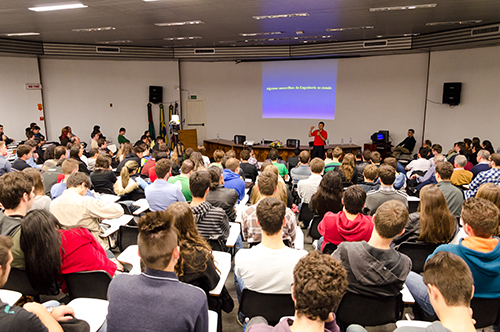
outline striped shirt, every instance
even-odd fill
[[[488,183],[490,182],[496,185],[500,185],[500,168],[491,168],[490,170],[484,171],[479,173],[469,185],[469,189],[465,193],[465,198],[468,199],[475,196],[480,186],[484,183]]]
[[[230,227],[229,222],[227,216],[225,212],[222,208],[214,207],[210,203],[205,201],[197,206],[191,206],[191,208],[195,217],[196,223],[197,228],[200,235],[209,240],[217,240],[222,238],[225,242],[229,234]]]

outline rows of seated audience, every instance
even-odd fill
[[[100,331],[163,331],[208,331],[208,309],[219,313],[218,331],[222,331],[221,313],[237,310],[237,320],[248,332],[275,331],[263,317],[247,317],[235,307],[235,301],[241,302],[246,290],[266,294],[292,294],[296,315],[279,322],[279,331],[336,331],[348,328],[342,315],[343,296],[350,294],[370,298],[396,298],[405,284],[415,300],[411,313],[418,320],[442,320],[431,325],[439,331],[473,330],[475,323],[468,312],[471,298],[500,300],[500,154],[495,152],[490,141],[467,138],[459,142],[445,155],[442,146],[428,140],[411,156],[416,143],[410,128],[407,138],[397,146],[392,155],[383,158],[379,152],[363,151],[345,152],[339,147],[326,150],[324,158],[311,159],[309,150],[295,150],[295,156],[283,161],[278,149],[271,149],[267,160],[259,164],[251,147],[244,148],[241,152],[217,150],[209,157],[204,146],[185,149],[181,144],[172,148],[161,136],[153,140],[147,130],[133,145],[126,137],[126,128],[119,128],[117,153],[111,151],[108,140],[96,125],[91,132],[88,151],[69,126],[63,128],[58,142],[47,142],[35,122],[26,129],[26,139],[18,145],[0,129],[0,287],[7,282],[11,268],[25,272],[33,289],[42,294],[53,295],[69,292],[63,275],[76,272],[104,270],[113,278],[108,289],[109,308],[106,322]],[[131,275],[119,261],[115,235],[104,237],[107,227],[100,221],[134,213],[138,208],[134,203],[147,200],[148,210],[129,222],[139,230],[137,242],[143,274]],[[43,331],[44,326],[64,326],[73,310],[63,305],[50,312],[34,302],[14,308],[0,301],[0,326],[17,326],[32,331]],[[233,299],[225,286],[218,297],[210,294],[220,280],[213,251],[230,251],[226,244],[233,221],[241,224],[241,232],[234,246],[234,277],[237,299]],[[303,249],[296,232],[319,233],[309,254]],[[6,159],[9,145],[16,150],[13,162]],[[349,326],[349,332],[365,331],[362,326]],[[499,331],[500,313],[491,313],[498,316],[493,330]],[[107,201],[106,195],[118,195],[116,202]],[[412,208],[411,202],[418,202],[418,209]]]

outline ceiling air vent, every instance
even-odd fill
[[[215,49],[213,48],[205,48],[203,49],[194,49],[194,53],[197,54],[215,54]]]
[[[489,27],[483,28],[476,28],[471,30],[471,35],[474,36],[480,36],[488,34],[496,34],[500,32],[500,26],[498,25],[496,26]]]
[[[103,47],[100,46],[96,47],[96,52],[99,53],[120,53],[120,48],[118,47]]]
[[[382,40],[380,41],[368,41],[363,43],[363,48],[367,48],[382,47],[386,47],[387,45],[387,40]]]

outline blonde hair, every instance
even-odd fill
[[[342,172],[344,176],[346,184],[347,183],[352,183],[352,179],[354,171],[355,164],[354,159],[354,155],[350,153],[349,153],[344,156],[340,169]]]
[[[490,201],[494,204],[500,209],[500,186],[496,185],[493,183],[483,183],[479,188],[477,193],[475,197],[478,198],[482,198]],[[493,235],[496,236],[500,236],[500,223],[499,226],[496,231]]]
[[[127,188],[130,178],[130,173],[131,173],[137,170],[139,166],[138,165],[136,161],[130,160],[131,161],[126,162],[121,171],[120,175],[123,188]]]

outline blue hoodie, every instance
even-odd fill
[[[235,189],[238,194],[239,198],[239,202],[240,201],[244,198],[245,194],[245,182],[240,178],[238,174],[235,173],[228,169],[224,169],[223,173],[224,185],[225,188]]]
[[[483,298],[496,298],[500,297],[500,241],[492,251],[486,253],[473,250],[462,245],[461,243],[463,239],[461,239],[459,245],[447,244],[439,246],[428,258],[429,259],[439,251],[445,251],[450,252],[464,259],[471,271],[473,276],[475,289],[474,292],[474,297]]]

